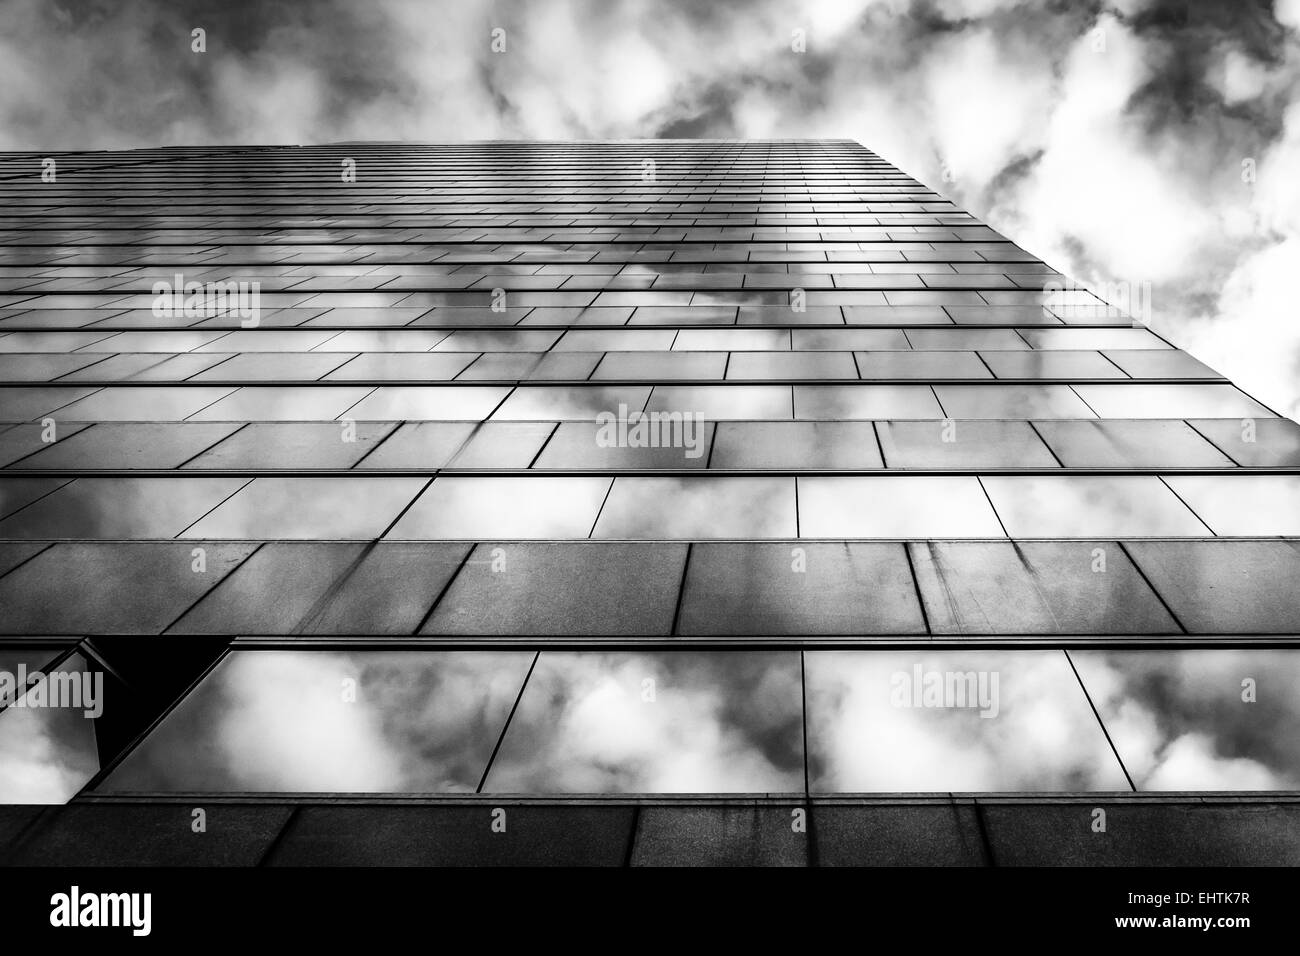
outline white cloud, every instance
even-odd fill
[[[1292,236],[1243,259],[1227,278],[1213,312],[1192,317],[1171,330],[1183,346],[1275,410],[1293,419],[1300,418],[1300,395],[1296,394],[1300,377],[1300,326],[1296,321],[1293,277],[1300,274],[1300,236]]]
[[[923,81],[929,134],[937,144],[941,158],[959,182],[989,183],[1012,159],[1033,153],[1039,147],[1051,111],[1041,92],[1054,86],[1050,63],[1022,55],[1006,56],[1008,41],[999,39],[987,28],[953,34],[939,41],[926,56]]]
[[[1279,22],[1293,30],[1300,32],[1300,0],[1274,0],[1274,15]]]
[[[1205,734],[1189,733],[1178,738],[1168,745],[1159,763],[1144,784],[1143,789],[1151,791],[1188,790],[1188,781],[1195,781],[1197,789],[1212,791],[1267,791],[1291,789],[1294,782],[1272,771],[1257,761],[1247,758],[1223,758],[1215,753],[1213,740]]]
[[[1229,49],[1223,59],[1221,76],[1210,77],[1211,82],[1215,82],[1227,102],[1237,103],[1260,96],[1266,88],[1269,78],[1269,72],[1267,68],[1238,50]]]

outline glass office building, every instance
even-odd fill
[[[1067,864],[1300,863],[1300,429],[1146,326],[1150,294],[1138,284],[1086,289],[853,141],[664,140],[195,148],[0,157],[0,691],[0,861],[15,864],[97,863]]]

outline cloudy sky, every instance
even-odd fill
[[[1153,325],[1286,415],[1300,416],[1300,319],[1287,288],[1300,263],[1300,0],[660,0],[530,0],[523,2],[380,0],[256,4],[227,0],[0,0],[0,149],[122,148],[166,144],[309,143],[361,139],[724,137],[844,137],[856,139],[1083,282],[1152,283]],[[206,30],[206,53],[191,52],[192,29]],[[505,51],[491,50],[492,30],[505,30]],[[806,39],[804,53],[791,49],[796,30]]]

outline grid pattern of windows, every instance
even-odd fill
[[[0,157],[0,649],[15,665],[59,655],[108,672],[125,705],[91,736],[58,729],[35,709],[0,710],[0,753],[28,754],[0,770],[0,802],[108,801],[136,793],[522,795],[782,794],[791,799],[922,792],[1294,791],[1300,788],[1300,657],[1288,646],[1300,628],[1300,429],[1141,324],[1141,289],[1087,290],[855,142],[713,140],[175,149],[57,155],[54,179],[27,153]],[[194,643],[181,661],[166,660],[181,634]],[[33,757],[36,735],[65,743]],[[1268,706],[1242,706],[1247,683]]]

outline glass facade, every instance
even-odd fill
[[[650,800],[601,839],[632,842],[624,862],[653,852],[672,799],[715,800],[672,819],[765,806],[788,832],[790,807],[820,812],[821,860],[857,844],[846,799],[1012,799],[1050,810],[1081,800],[1241,794],[1280,807],[1300,790],[1300,427],[869,150],[851,141],[670,140],[576,143],[375,144],[66,154],[54,184],[11,170],[0,190],[0,675],[46,669],[105,676],[103,713],[91,719],[16,686],[0,712],[0,802],[106,814],[193,797],[293,802],[297,831],[266,823],[280,862],[305,859],[339,820],[348,799],[368,799],[377,833],[402,806],[574,806],[589,814]],[[19,856],[39,861],[41,832],[23,834]]]

